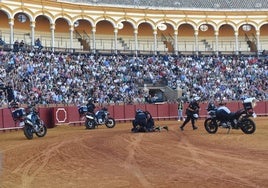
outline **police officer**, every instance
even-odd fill
[[[199,104],[200,96],[199,98],[198,96],[194,98],[189,104],[186,110],[186,114],[187,116],[185,120],[181,126],[180,127],[181,131],[185,130],[184,129],[184,126],[191,120],[193,130],[196,130],[198,127],[195,126],[195,121],[198,117],[199,111]]]
[[[152,116],[149,111],[145,111],[147,122],[146,127],[147,131],[152,132],[153,132],[155,127],[154,120]]]
[[[86,106],[87,106],[88,112],[89,112],[95,115],[94,112],[94,111],[96,107],[94,103],[93,104],[93,100],[90,96],[88,99],[88,102]]]
[[[133,125],[132,132],[146,132],[147,130],[147,115],[145,111],[138,109],[136,111],[135,118],[132,122]]]

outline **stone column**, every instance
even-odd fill
[[[238,41],[238,31],[235,31],[235,54],[238,55],[239,54]]]
[[[69,28],[70,34],[70,50],[74,49],[73,48],[73,35],[74,27],[72,24]]]
[[[96,27],[94,27],[96,26],[92,27],[92,37],[93,51],[94,55],[96,52],[96,40],[95,36],[96,32]]]
[[[53,22],[50,26],[51,34],[51,49],[54,53],[55,48],[54,50],[55,46],[55,25]]]
[[[116,27],[114,30],[114,46],[115,54],[117,54],[117,44],[118,34],[118,30]]]
[[[217,31],[215,31],[214,35],[215,33],[215,49],[214,50],[217,56],[219,55],[219,47],[218,44],[219,46],[218,42],[220,42],[218,40],[219,32]]]
[[[35,45],[35,21],[32,21],[30,25],[31,29],[31,44],[33,48]]]
[[[157,30],[156,28],[153,32],[154,38],[154,54],[157,55]]]
[[[178,55],[178,33],[177,29],[174,33],[174,45],[175,55]]]
[[[198,37],[198,30],[195,30],[194,34],[195,40],[195,52],[197,56],[199,51]]]
[[[14,39],[14,20],[12,17],[10,20],[9,18],[10,32],[10,43],[9,41],[11,49],[13,49]]]
[[[261,49],[260,44],[260,30],[257,30],[256,33],[256,41],[257,39],[256,44],[257,42],[256,46],[257,44],[257,54],[259,54]]]
[[[135,49],[135,54],[137,57],[138,53],[138,30],[136,27],[134,30],[134,35]]]

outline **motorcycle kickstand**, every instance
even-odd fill
[[[227,132],[227,134],[229,134],[231,129],[233,128],[230,126],[226,129],[228,129]]]

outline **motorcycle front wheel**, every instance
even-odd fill
[[[113,128],[115,125],[116,124],[114,119],[112,118],[108,118],[105,124],[107,128]]]
[[[205,120],[204,125],[206,131],[211,134],[215,134],[216,133],[218,129],[218,125],[217,125],[216,121],[211,118],[209,118]]]
[[[37,136],[40,137],[44,137],[46,135],[47,131],[47,127],[43,124],[42,124],[39,131],[37,132],[36,133]]]
[[[26,124],[25,125],[23,129],[24,134],[26,138],[30,140],[33,139],[33,130],[31,126]]]
[[[85,122],[85,125],[86,129],[94,129],[95,127],[95,122],[92,120],[87,119]]]
[[[256,128],[255,122],[253,120],[249,119],[243,119],[240,123],[240,127],[242,131],[246,134],[251,134],[255,132]]]

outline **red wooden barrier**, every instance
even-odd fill
[[[242,103],[240,102],[228,102],[226,106],[231,110],[229,111],[235,112],[241,108],[242,108],[244,107],[239,105],[241,104],[242,106]]]
[[[14,127],[18,127],[18,125],[16,125],[12,117],[10,109],[6,108],[7,109],[3,109],[3,123],[4,121],[3,125],[4,124],[3,128],[8,129]]]
[[[267,115],[268,109],[268,102],[267,101],[265,102],[257,102],[257,104],[255,108],[254,109],[255,113],[260,116],[262,116]]]
[[[112,105],[107,107],[109,111],[111,116],[117,121],[129,121],[133,119],[135,115],[135,111],[139,108],[139,109],[148,110],[152,115],[156,119],[177,119],[178,113],[177,104],[175,103],[169,104],[166,103],[162,104],[154,104],[122,105]],[[40,107],[39,110],[40,116],[41,118],[49,128],[53,128],[55,126],[59,124],[68,124],[76,122],[84,122],[80,118],[77,106],[65,106],[61,107],[57,106],[58,107]],[[18,129],[19,127],[14,122],[12,118],[10,110],[7,108],[3,108],[5,109],[0,109],[0,131],[11,129]],[[262,102],[258,102],[257,105],[254,109],[257,115],[266,116],[268,115],[268,101],[264,101]],[[241,102],[231,102],[226,105],[232,111],[236,111],[243,107]],[[206,112],[207,103],[201,103],[200,105],[201,109],[199,114],[201,118],[207,117],[207,110]],[[185,111],[189,103],[185,103],[184,106],[183,114],[185,117]],[[99,109],[100,107],[95,108]]]
[[[3,116],[3,109],[1,109],[0,112],[0,129],[3,129],[4,127],[4,122],[3,119],[4,121]]]
[[[53,108],[49,107],[39,107],[38,109],[40,117],[44,122],[48,129],[49,128],[53,128],[55,125],[53,121],[53,116],[51,115],[53,111]]]
[[[124,119],[127,120],[133,120],[135,115],[135,110],[138,108],[134,105],[125,105],[125,114]]]
[[[150,111],[150,115],[151,114],[153,118],[157,118],[158,117],[157,110],[157,106],[156,105],[152,105],[148,104],[146,105],[146,109],[149,113]],[[132,117],[134,117],[133,115]]]
[[[114,112],[113,110],[114,115],[113,118],[117,120],[121,121],[125,120],[125,106],[123,105],[115,105],[114,108]]]
[[[68,123],[74,124],[76,123],[80,123],[80,116],[78,111],[78,107],[76,106],[68,106],[67,108],[66,106],[68,117]]]
[[[200,106],[199,117],[202,118],[208,117],[207,116],[207,108],[208,104],[206,103],[200,103],[199,106]]]
[[[177,103],[171,103],[173,104],[169,104],[169,118],[174,119],[178,119],[178,107]]]
[[[135,111],[139,109],[140,109],[145,111],[146,109],[146,105],[144,104],[135,104],[137,105],[133,105],[135,106],[135,110],[133,114],[134,115],[135,115]],[[132,115],[132,117],[133,117],[133,116]]]
[[[169,108],[169,104],[163,103],[165,104],[156,104],[158,112],[157,110],[158,117],[157,115],[158,120],[159,119],[169,119],[169,113],[170,115]]]
[[[109,112],[111,117],[114,117],[114,112],[115,114],[114,110],[114,106],[112,105],[105,107],[107,108]]]
[[[62,124],[70,123],[69,122],[69,118],[68,120],[70,114],[68,114],[68,108],[71,108],[69,107],[54,107],[53,110],[53,120],[55,125]]]

